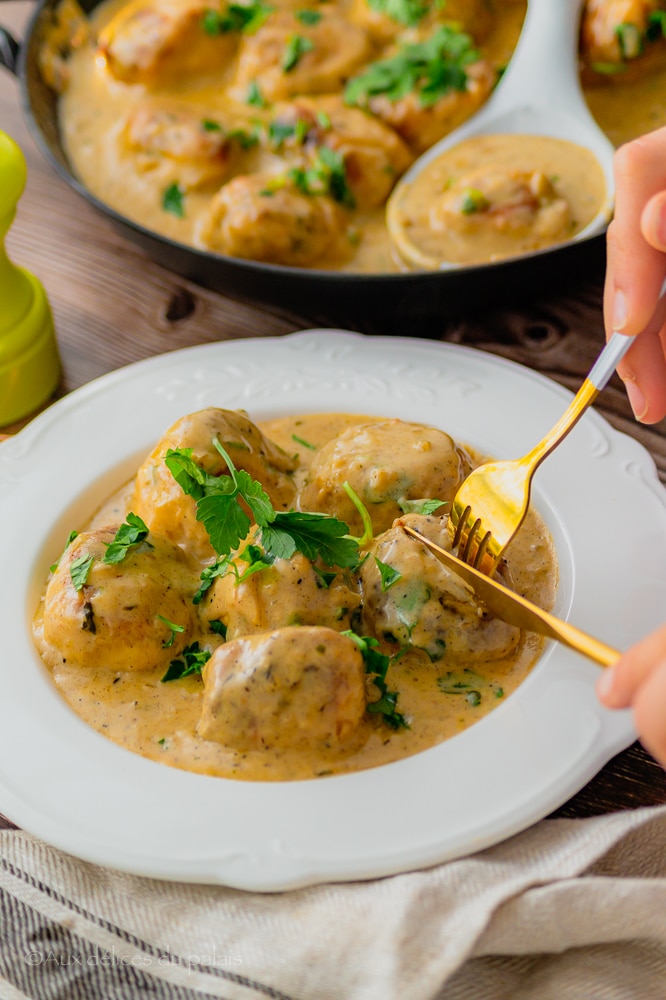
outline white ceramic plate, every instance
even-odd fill
[[[592,690],[598,669],[573,652],[552,644],[519,690],[476,725],[442,745],[388,766],[344,776],[292,783],[248,783],[186,773],[141,758],[110,743],[77,718],[56,691],[31,642],[30,621],[51,562],[60,555],[64,539],[111,490],[125,480],[162,433],[178,416],[208,405],[247,409],[256,420],[291,412],[343,411],[394,416],[433,423],[484,451],[503,458],[523,454],[556,421],[571,394],[522,367],[470,349],[415,340],[368,338],[340,331],[314,331],[282,338],[221,343],[164,355],[100,378],[53,406],[0,448],[0,522],[3,528],[0,573],[0,811],[44,840],[86,860],[153,877],[219,883],[251,890],[277,890],[325,881],[367,878],[429,865],[475,851],[510,836],[547,814],[583,786],[608,759],[635,738],[628,714],[601,711]],[[536,475],[535,502],[556,539],[561,573],[557,612],[621,649],[661,622],[666,604],[666,500],[651,459],[636,442],[618,433],[596,414],[590,412]]]

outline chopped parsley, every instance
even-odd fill
[[[381,586],[381,591],[385,592],[395,583],[402,578],[402,573],[385,563],[375,556],[375,562],[380,574]]]
[[[393,20],[408,27],[416,27],[428,11],[431,5],[427,0],[368,0],[368,4],[371,8],[379,13],[384,14]]]
[[[192,675],[200,675],[203,668],[212,655],[209,651],[200,649],[199,643],[195,641],[184,649],[180,657],[171,661],[165,673],[161,678],[161,682],[168,682]]]
[[[158,620],[165,624],[170,631],[170,637],[162,643],[163,648],[170,648],[173,644],[177,633],[182,633],[185,631],[185,627],[171,622],[159,613],[157,616]]]
[[[231,570],[231,561],[229,556],[225,555],[218,558],[214,563],[209,566],[205,567],[200,576],[200,585],[192,600],[195,605],[200,603],[203,598],[212,585],[215,579],[226,575]]]
[[[267,103],[256,80],[252,80],[249,85],[246,97],[246,103],[249,105],[260,108],[266,107]]]
[[[452,91],[465,91],[467,84],[466,66],[478,59],[479,55],[470,36],[450,26],[442,25],[424,42],[402,45],[395,56],[372,63],[363,73],[349,81],[344,92],[345,102],[350,105],[366,105],[373,96],[383,95],[393,102],[397,102],[411,93],[417,93],[420,105],[425,107],[433,105],[443,96]]]
[[[215,634],[220,635],[224,639],[226,639],[227,633],[227,627],[221,620],[217,619],[213,619],[208,622],[210,630]]]
[[[302,144],[309,130],[308,124],[300,118],[294,123],[283,122],[278,120],[271,121],[268,126],[268,136],[269,140],[275,147],[279,148],[289,139],[294,138],[297,142]]]
[[[351,208],[355,207],[355,200],[347,181],[346,168],[343,155],[324,145],[318,149],[316,158],[310,167],[293,167],[288,171],[287,176],[303,194],[310,195],[328,195],[345,206]]]
[[[482,691],[488,692],[492,690],[492,686],[487,679],[466,667],[461,673],[449,671],[444,675],[437,678],[438,687],[444,694],[462,696],[471,707],[476,707],[482,702]],[[501,699],[504,695],[504,690],[500,687],[493,691],[494,698]]]
[[[81,555],[70,564],[70,576],[72,583],[77,591],[80,592],[87,581],[90,569],[94,560],[94,555],[92,553]]]
[[[149,533],[148,527],[138,515],[131,512],[127,516],[126,522],[120,525],[112,542],[108,543],[106,552],[103,558],[103,563],[112,564],[121,562],[126,556],[130,548],[146,540]]]
[[[644,50],[644,37],[639,27],[632,23],[627,22],[616,25],[615,32],[622,58],[626,60],[631,60],[641,55]]]
[[[72,530],[69,535],[67,541],[59,558],[50,567],[50,572],[54,574],[58,567],[60,560],[73,540],[78,536],[78,532],[76,530]]]
[[[162,197],[162,208],[167,212],[174,215],[179,218],[184,218],[185,214],[185,206],[184,202],[185,194],[184,190],[178,182],[172,182],[164,191]]]
[[[206,34],[213,36],[235,32],[242,32],[246,34],[253,34],[265,22],[274,9],[272,6],[258,2],[247,4],[230,3],[224,12],[220,12],[213,9],[206,10],[201,20],[201,28]]]
[[[377,650],[378,642],[375,638],[360,636],[349,629],[340,633],[351,639],[358,647],[362,656],[366,672],[371,678],[380,695],[378,699],[367,704],[367,712],[374,714],[380,714],[387,725],[396,730],[410,727],[404,715],[397,711],[397,705],[399,693],[388,689],[386,682],[386,675],[391,662],[390,658]]]
[[[289,73],[297,66],[303,56],[314,48],[314,42],[310,39],[297,34],[290,36],[287,40],[281,61],[281,67],[284,73]]]
[[[303,9],[296,12],[295,16],[304,26],[313,26],[319,23],[323,15],[318,11],[310,9]]]
[[[307,449],[315,451],[317,446],[309,442],[295,434],[290,435],[294,441]]]
[[[460,203],[460,212],[465,215],[470,215],[485,211],[489,208],[490,203],[483,193],[479,190],[474,188],[467,188],[462,193]]]
[[[651,42],[656,41],[661,37],[666,38],[666,10],[658,10],[650,13],[648,17],[646,32],[646,39]]]
[[[435,499],[423,499],[411,500],[403,499],[398,501],[399,506],[403,513],[407,514],[412,513],[422,515],[430,515],[444,506],[448,505],[448,502]]]
[[[327,130],[331,128],[331,120],[329,114],[323,110],[319,110],[316,115],[316,119],[318,124],[322,129]]]
[[[315,566],[312,566],[316,575],[317,586],[318,586],[322,589],[329,589],[333,581],[335,580],[337,573],[333,571],[325,571]]]
[[[201,125],[204,131],[211,132],[222,132],[223,130],[221,124],[214,120],[206,118],[201,120]]]

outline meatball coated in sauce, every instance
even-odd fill
[[[277,558],[272,565],[253,573],[239,583],[233,570],[215,581],[201,607],[202,618],[221,620],[227,628],[227,638],[231,640],[243,635],[261,633],[273,628],[295,625],[322,625],[340,632],[350,628],[353,614],[360,604],[360,596],[348,587],[341,572],[327,585],[327,580],[303,554],[297,552],[289,559]],[[248,568],[248,562],[242,559],[243,552],[257,541],[255,531],[243,544],[235,561],[236,569],[240,577]]]
[[[199,233],[201,241],[209,248],[226,255],[291,266],[313,265],[327,253],[342,258],[351,252],[351,245],[346,237],[347,215],[329,196],[306,194],[292,183],[266,175],[253,174],[237,177],[221,188],[201,222]]]
[[[496,660],[509,654],[516,646],[520,637],[519,629],[486,615],[470,587],[424,546],[404,533],[398,524],[407,524],[444,548],[451,547],[445,520],[430,516],[406,515],[392,528],[375,539],[371,548],[371,556],[360,569],[364,626],[380,639],[425,651],[432,660],[449,660],[453,663],[474,663]],[[401,576],[384,590],[374,556]]]
[[[244,99],[250,86],[257,84],[265,100],[274,101],[287,99],[298,94],[330,93],[339,90],[356,69],[370,58],[371,50],[368,38],[362,30],[321,4],[316,13],[321,16],[313,23],[306,25],[296,12],[282,9],[272,12],[262,26],[252,33],[244,35],[241,44],[234,87],[240,99]]]
[[[136,106],[128,117],[121,139],[126,151],[133,156],[137,170],[145,172],[159,170],[169,179],[176,181],[185,188],[193,188],[215,182],[219,183],[230,173],[238,158],[238,149],[222,127],[206,127],[206,121],[212,126],[219,125],[190,106],[175,100],[145,100]]]
[[[237,44],[233,33],[211,35],[203,29],[202,21],[208,10],[218,6],[214,0],[134,0],[119,12],[103,30],[99,37],[99,53],[103,56],[112,75],[126,83],[156,84],[166,79],[177,80],[185,75],[218,70],[231,59]]]
[[[80,533],[67,548],[47,586],[43,608],[42,652],[51,667],[63,662],[78,666],[103,668],[116,671],[147,671],[166,664],[188,644],[197,624],[192,598],[197,586],[198,573],[182,550],[165,539],[151,533],[146,540],[129,549],[122,562],[109,564],[102,560],[116,532],[116,527]],[[93,556],[85,583],[77,591],[71,576],[73,562]],[[181,627],[182,631],[172,632],[167,622]]]
[[[394,419],[352,427],[328,443],[315,455],[306,484],[299,493],[298,502],[300,509],[318,511],[331,514],[346,522],[353,534],[363,534],[363,525],[358,512],[342,485],[347,481],[368,509],[375,534],[387,529],[402,512],[398,501],[429,498],[450,502],[472,466],[470,458],[445,432],[425,425]]]
[[[393,128],[417,155],[423,152],[473,114],[489,96],[497,80],[497,74],[492,65],[485,60],[480,60],[465,67],[467,82],[464,90],[451,90],[438,99],[434,104],[423,104],[418,93],[413,91],[395,101],[382,94],[370,97],[368,104],[369,110]]]
[[[316,159],[320,146],[326,146],[341,156],[347,184],[356,207],[365,210],[376,207],[384,202],[398,178],[412,162],[413,157],[408,147],[392,128],[359,108],[346,107],[339,96],[326,96],[317,98],[302,97],[288,103],[276,104],[273,110],[273,121],[279,126],[294,128],[294,136],[286,139],[279,148],[287,155],[301,158],[307,163]]]
[[[217,741],[241,751],[274,747],[288,749],[341,745],[351,736],[363,718],[366,702],[363,660],[356,644],[350,639],[324,627],[292,627],[238,639],[219,647],[203,669],[204,697],[199,733],[204,739]]]
[[[408,28],[415,29],[420,32],[426,31],[441,23],[451,23],[468,33],[478,42],[486,38],[493,25],[494,18],[493,9],[487,0],[448,0],[444,3],[432,3],[426,0],[421,4],[403,8],[402,16],[398,18],[392,16],[392,7],[388,0],[384,4],[362,0],[351,0],[349,11],[350,20],[364,29],[376,45],[384,46],[389,44]]]
[[[275,509],[288,509],[292,504],[295,490],[290,475],[296,466],[293,458],[267,439],[243,411],[231,411],[211,407],[183,417],[175,423],[143,462],[137,473],[131,507],[153,531],[184,547],[198,560],[212,559],[214,553],[205,529],[196,519],[196,504],[193,498],[185,494],[163,461],[169,449],[192,449],[192,459],[212,475],[227,474],[226,463],[213,444],[216,437],[228,452],[236,468],[245,470],[264,487]]]
[[[571,210],[567,200],[558,194],[550,180],[541,171],[521,171],[485,167],[461,177],[444,192],[431,206],[430,219],[433,230],[446,229],[468,234],[491,230],[508,235],[532,235],[539,246],[545,240],[561,240],[567,238],[572,228]]]
[[[625,82],[629,79],[638,79],[664,62],[664,42],[660,30],[655,31],[652,38],[650,16],[665,8],[661,0],[587,0],[583,12],[581,24],[581,48],[586,70],[585,83],[595,82],[594,77],[605,82]]]

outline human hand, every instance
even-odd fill
[[[662,627],[638,643],[625,653],[615,666],[604,671],[597,683],[597,694],[602,704],[609,708],[623,708],[632,707],[635,724],[641,741],[648,751],[666,768],[666,625]]]
[[[618,373],[623,380],[636,418],[646,423],[654,423],[666,416],[666,302],[660,300],[660,293],[666,277],[666,126],[622,146],[615,155],[616,202],[615,217],[609,228],[607,240],[608,256],[604,300],[604,312],[607,337],[616,329],[627,335],[641,334],[618,367]]]

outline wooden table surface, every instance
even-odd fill
[[[0,68],[0,127],[20,144],[28,161],[28,184],[7,242],[11,257],[42,279],[53,309],[63,366],[57,397],[110,370],[159,353],[201,343],[260,336],[278,336],[311,325],[308,316],[277,314],[236,302],[199,287],[157,266],[54,174],[33,143],[21,113],[18,82]],[[531,301],[525,290],[494,309],[461,316],[442,316],[422,330],[409,331],[433,339],[464,344],[507,357],[545,374],[575,391],[603,344],[601,305],[604,261],[602,245],[584,273],[573,267],[568,284]],[[621,809],[666,802],[666,774],[637,743],[613,759],[589,784],[553,815],[587,816]],[[662,482],[666,482],[666,423],[647,428],[634,423],[621,383],[615,376],[595,407],[617,428],[637,438],[654,456]],[[0,0],[0,24],[13,30],[19,37],[32,5],[22,0]],[[360,332],[377,333],[377,328],[356,324]],[[21,425],[0,429],[11,433]],[[12,826],[0,816],[0,826]]]

